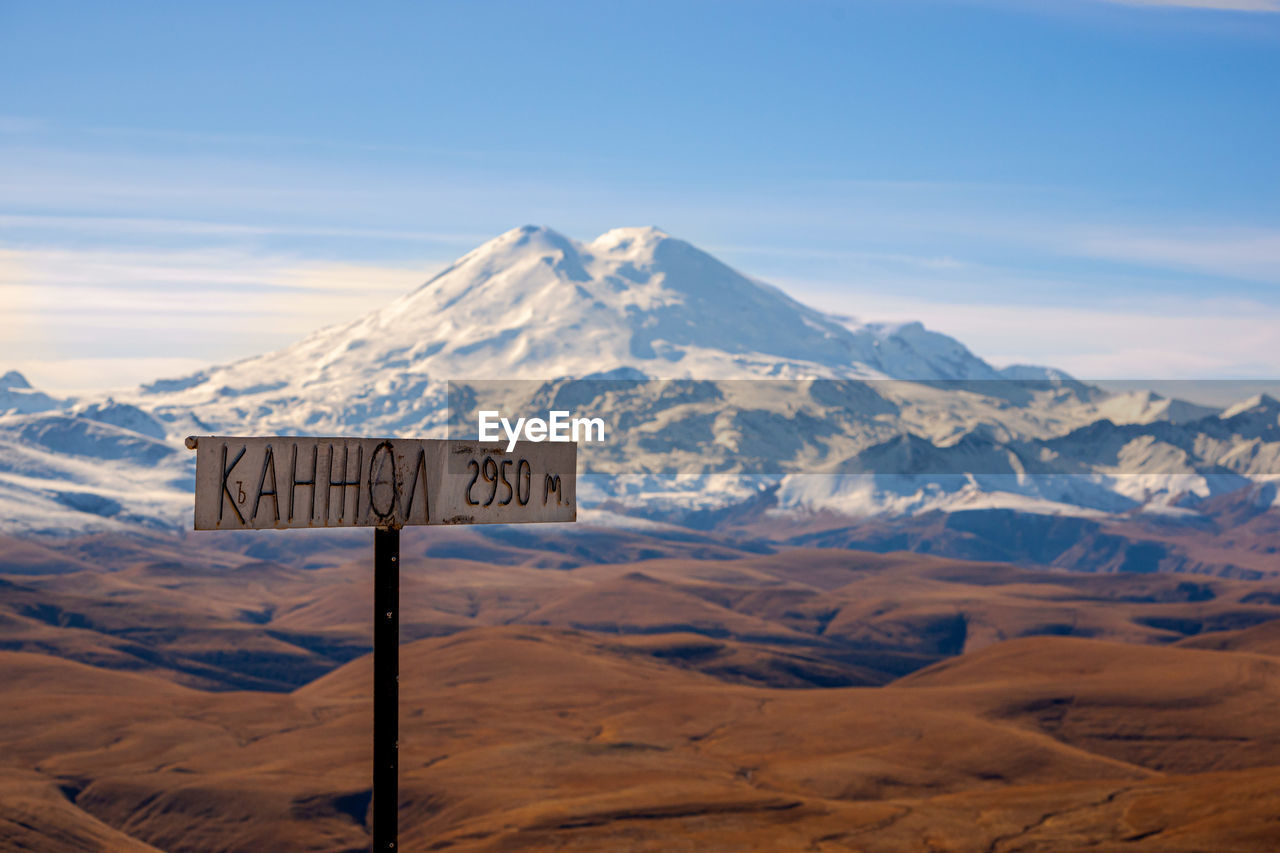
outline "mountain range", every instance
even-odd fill
[[[321,330],[284,349],[98,398],[56,399],[12,371],[0,378],[0,512],[6,531],[48,533],[188,527],[194,462],[181,445],[186,434],[332,434],[443,436],[454,426],[448,404],[463,412],[500,388],[502,400],[542,408],[567,400],[615,425],[610,441],[584,455],[584,506],[612,508],[596,517],[620,524],[617,512],[674,520],[748,505],[773,518],[829,515],[907,519],[934,512],[1000,510],[1098,519],[1137,514],[1196,523],[1226,494],[1246,493],[1259,513],[1272,508],[1280,465],[1280,403],[1265,394],[1221,410],[1146,392],[1112,393],[1049,367],[990,365],[953,338],[916,324],[859,324],[816,311],[656,228],[620,228],[582,244],[541,226],[509,230],[460,258],[419,288],[361,318]]]
[[[608,441],[579,448],[579,524],[443,526],[404,535],[400,550],[400,842],[412,849],[862,850],[1269,850],[1277,848],[1280,672],[1280,510],[1276,510],[1280,404],[1265,394],[1219,409],[1142,391],[1115,393],[1049,368],[989,366],[957,341],[917,325],[861,325],[819,313],[654,229],[620,229],[587,244],[528,227],[498,236],[396,303],[273,353],[108,395],[58,400],[12,372],[0,377],[0,520],[0,612],[0,849],[174,851],[301,849],[339,853],[369,849],[371,684],[369,530],[190,533],[193,458],[181,441],[188,433],[468,434],[480,407],[531,415],[562,408],[608,420]]]

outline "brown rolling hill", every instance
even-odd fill
[[[1008,641],[919,672],[886,687],[788,690],[735,685],[655,659],[641,638],[616,639],[552,628],[498,627],[416,642],[402,649],[402,848],[410,850],[1058,850],[1062,849],[1265,850],[1280,842],[1280,663],[1264,655],[1045,637]],[[3,803],[4,845],[26,827],[65,826],[66,842],[37,849],[125,849],[123,835],[163,850],[356,850],[366,843],[371,663],[362,657],[289,694],[196,691],[151,675],[120,674],[40,655],[0,655],[7,686],[0,729],[5,789],[27,792]]]
[[[1245,488],[1207,500],[1194,524],[1142,512],[1103,520],[1022,512],[1010,509],[978,509],[949,512],[935,511],[912,516],[859,519],[820,513],[806,519],[769,519],[758,511],[728,522],[723,528],[759,536],[767,531],[771,537],[797,545],[861,549],[877,552],[906,551],[974,560],[1005,561],[1026,566],[1048,566],[1089,573],[1139,573],[1168,572],[1248,579],[1275,577],[1279,572],[1280,510],[1262,501],[1257,488]]]
[[[1270,655],[1280,655],[1280,621],[1271,621],[1248,628],[1231,631],[1212,632],[1180,641],[1177,645],[1190,648],[1231,651],[1239,651]]]
[[[589,560],[604,548],[589,537],[568,557],[523,539],[488,543],[494,560],[477,559],[475,534],[406,535],[402,567],[402,828],[407,850],[1268,850],[1280,846],[1280,609],[1280,580],[1165,574],[1084,574],[902,553],[780,547],[762,554],[707,541],[677,542],[629,534],[619,559]],[[368,846],[371,586],[367,536],[332,536],[297,547],[267,533],[257,541],[99,536],[60,542],[0,540],[0,850],[355,851]]]
[[[421,556],[422,542],[407,533],[402,575],[402,633],[406,640],[448,635],[478,627],[518,624],[571,628],[619,636],[693,634],[754,650],[749,658],[663,652],[665,659],[713,672],[728,680],[765,686],[842,686],[882,684],[949,656],[1020,636],[1071,636],[1139,643],[1172,643],[1205,633],[1243,629],[1280,617],[1280,579],[1250,581],[1163,574],[1080,574],[914,555],[795,548],[715,559],[662,556],[642,561],[547,568],[538,562],[500,565],[470,559]],[[172,542],[145,543],[98,537],[50,550],[8,552],[9,564],[34,570],[0,576],[0,649],[39,652],[126,671],[151,671],[196,688],[289,691],[368,651],[371,583],[367,552],[355,560],[345,545],[325,558],[310,552],[293,564]],[[70,555],[54,574],[33,572],[53,559],[49,553]]]

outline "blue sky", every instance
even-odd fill
[[[1277,377],[1280,366],[1280,0],[887,2],[105,4],[7,1],[0,11],[0,368],[23,368],[36,384],[60,390],[120,386],[281,346],[313,329],[383,303],[489,236],[532,221],[584,240],[617,225],[656,224],[819,307],[863,320],[919,318],[996,362],[1048,362],[1086,377]]]

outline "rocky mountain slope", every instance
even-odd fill
[[[188,433],[445,435],[450,402],[459,413],[494,394],[537,415],[555,403],[607,418],[611,439],[584,456],[588,507],[612,500],[628,512],[699,511],[749,501],[764,488],[776,496],[769,511],[798,514],[826,511],[865,516],[992,508],[1086,516],[1134,512],[1194,516],[1219,495],[1269,481],[1280,472],[1280,404],[1265,395],[1222,412],[1144,392],[1110,394],[1045,367],[993,368],[957,341],[916,324],[850,324],[802,305],[775,288],[742,275],[693,246],[651,228],[616,229],[583,244],[544,228],[524,227],[505,233],[467,254],[413,292],[362,318],[320,331],[285,349],[100,399],[58,400],[33,389],[14,372],[0,379],[0,522],[9,531],[59,532],[184,526],[189,519],[192,460],[180,443]]]

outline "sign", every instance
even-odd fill
[[[513,446],[457,440],[349,438],[201,436],[187,438],[187,446],[197,451],[194,528],[200,530],[274,529],[332,527],[377,527],[395,529],[410,525],[553,522],[576,520],[576,444],[517,442]]]
[[[399,531],[402,526],[491,523],[565,522],[576,521],[576,443],[514,442],[506,446],[457,440],[347,438],[191,436],[186,447],[197,451],[194,528],[200,530],[342,527],[374,527],[374,693],[373,697],[372,850],[395,853],[398,842],[398,746]]]

